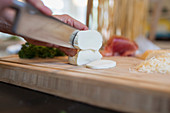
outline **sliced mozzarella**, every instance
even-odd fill
[[[86,31],[79,31],[76,36],[74,40],[74,43],[73,44],[75,48],[82,50],[99,50],[101,48],[103,39],[102,38],[101,34],[98,32],[94,30],[88,30]]]
[[[116,62],[115,61],[107,60],[96,60],[96,61],[86,64],[86,67],[93,69],[105,69],[112,68],[116,66]]]
[[[69,61],[70,64],[79,65],[84,65],[96,60],[100,60],[102,57],[102,56],[99,51],[86,50],[82,50],[78,52],[77,55],[76,55],[73,57],[69,57],[68,61]]]

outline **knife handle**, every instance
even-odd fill
[[[12,31],[13,32],[17,34],[17,32],[16,31],[19,19],[22,15],[23,11],[25,13],[29,13],[31,15],[45,15],[43,14],[39,11],[39,10],[29,3],[23,2],[17,0],[13,0],[13,4],[10,8],[14,9],[16,11],[16,15],[15,15],[13,24]]]

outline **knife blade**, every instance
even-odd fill
[[[51,16],[48,16],[43,14],[38,10],[30,4],[25,2],[21,2],[17,0],[14,0],[13,3],[13,9],[17,10],[16,11],[16,14],[12,29],[13,32],[19,35],[31,38],[36,40],[45,42],[61,46],[70,48],[74,48],[73,43],[75,37],[78,32],[78,30],[70,26],[55,18]]]

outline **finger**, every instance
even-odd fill
[[[52,44],[40,41],[35,40],[28,38],[24,38],[26,41],[34,45],[42,46],[51,47],[55,47],[55,48],[59,47],[59,46]]]
[[[69,25],[74,27],[80,30],[88,30],[88,27],[80,22],[74,19],[68,15],[54,15],[54,17],[64,22],[65,23],[69,24]]]
[[[0,7],[0,12],[5,8],[11,5],[12,5],[12,0],[1,0],[0,3],[1,4]],[[3,5],[2,6],[2,4],[3,4]]]
[[[76,55],[77,53],[77,49],[75,49],[63,47],[59,46],[61,47],[57,47],[62,51],[66,54],[66,55],[71,56],[71,57]]]
[[[12,5],[12,0],[0,0],[0,17],[6,18],[5,15],[6,17],[5,12],[7,11],[5,11],[8,7]],[[2,4],[3,4],[3,5],[2,6]]]
[[[42,1],[38,0],[25,0],[30,3],[35,7],[41,11],[43,13],[50,16],[52,15],[52,11],[44,5]]]
[[[80,30],[88,30],[88,27],[80,22],[70,17],[69,19],[68,17],[67,23]]]
[[[15,16],[15,11],[14,11],[11,9],[10,9],[6,8],[8,9],[4,9],[3,13],[1,13],[1,17],[3,17],[8,23],[12,24],[14,20]]]

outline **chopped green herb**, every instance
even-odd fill
[[[54,58],[56,56],[65,56],[65,54],[57,48],[53,48],[42,46],[38,46],[28,43],[24,43],[26,44],[23,44],[21,49],[18,54],[20,58],[22,58],[31,59],[36,57],[43,58]]]

